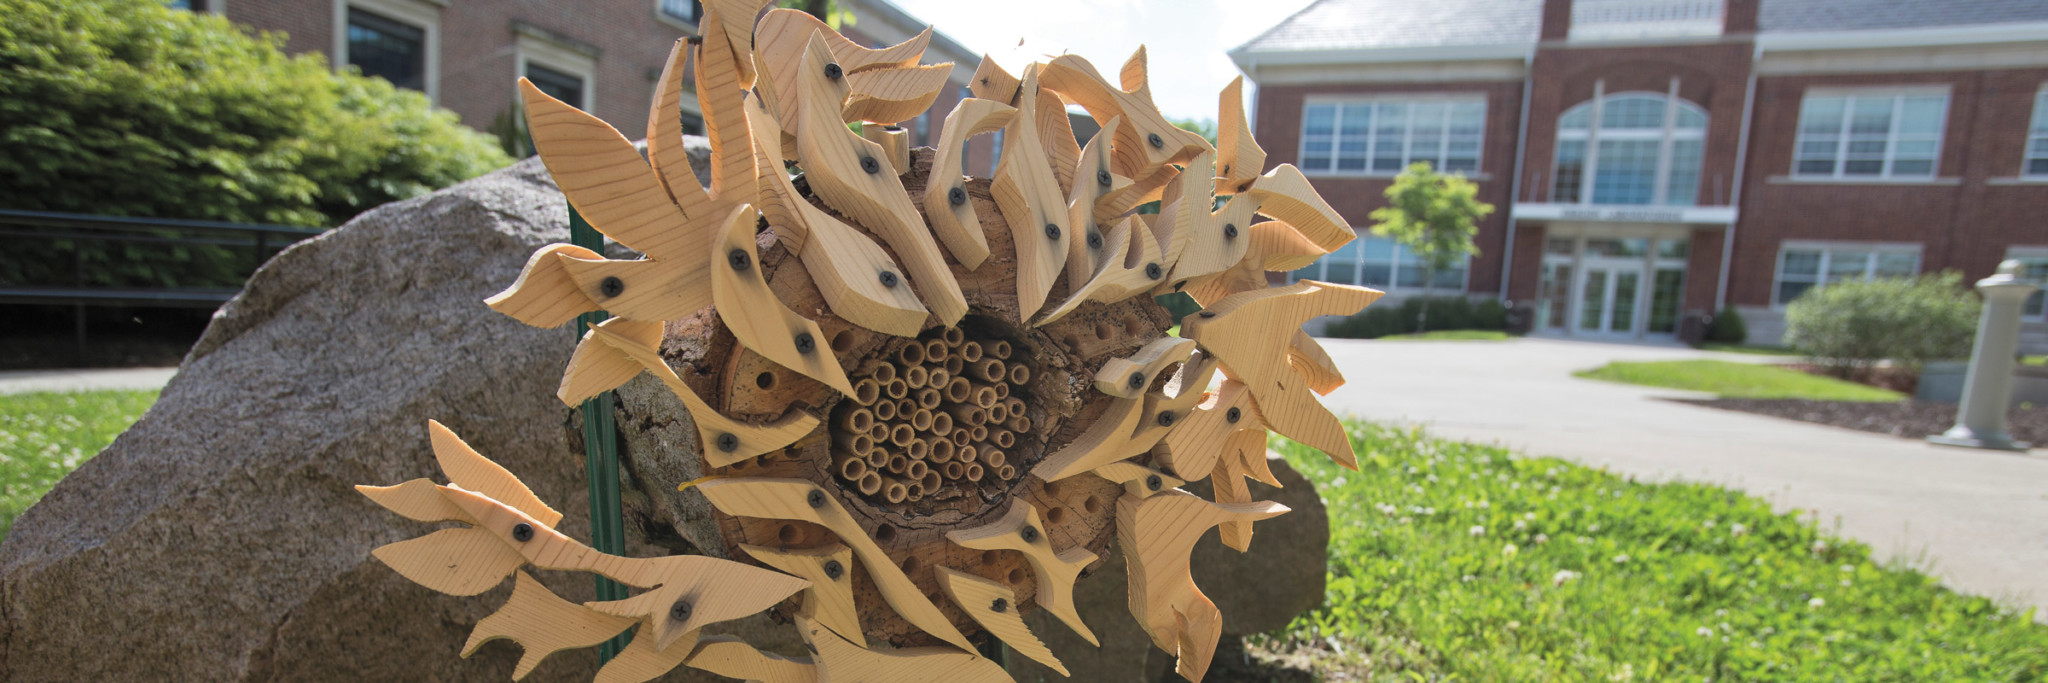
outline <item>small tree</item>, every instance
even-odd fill
[[[1402,172],[1384,192],[1390,204],[1371,212],[1373,234],[1393,239],[1414,254],[1424,267],[1425,299],[1418,321],[1419,331],[1427,331],[1428,297],[1432,294],[1436,273],[1453,265],[1459,260],[1478,253],[1474,240],[1478,220],[1494,211],[1494,206],[1476,199],[1477,186],[1459,174],[1444,175],[1434,172],[1428,162],[1417,162]]]

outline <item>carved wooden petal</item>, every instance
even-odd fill
[[[1142,437],[1138,434],[1145,404],[1143,398],[1115,398],[1105,412],[1079,436],[1035,466],[1033,475],[1049,482],[1091,471],[1103,465],[1146,452],[1164,435],[1164,431],[1147,431]],[[1141,376],[1141,386],[1148,386],[1168,364],[1185,361],[1195,346],[1188,339],[1166,338],[1154,341],[1137,354],[1151,360],[1137,371]]]
[[[990,190],[1010,229],[1016,249],[1017,266],[1016,283],[1020,318],[1029,319],[1039,311],[1067,259],[1069,241],[1075,239],[1075,227],[1067,214],[1067,207],[1038,137],[1036,107],[1041,107],[1037,64],[1026,69],[1017,102],[1018,113],[1007,126],[1002,152]],[[1048,98],[1053,106],[1059,106],[1057,98]]]
[[[1268,426],[1286,436],[1327,453],[1340,464],[1356,469],[1355,457],[1343,425],[1315,397],[1306,378],[1288,363],[1293,335],[1272,335],[1271,330],[1296,330],[1309,319],[1322,315],[1349,315],[1378,299],[1381,292],[1363,288],[1303,280],[1291,286],[1244,292],[1227,297],[1183,323],[1184,334],[1199,341],[1222,362],[1226,375],[1245,383]]]
[[[1083,231],[1082,238],[1071,241],[1066,264],[1066,273],[1070,291],[1079,289],[1072,284],[1088,282],[1101,268],[1107,258],[1117,251],[1107,237],[1106,221],[1096,220],[1094,210],[1100,197],[1122,191],[1130,185],[1130,180],[1113,172],[1110,162],[1110,142],[1121,123],[1121,118],[1109,120],[1078,154],[1074,161],[1067,193],[1069,223]],[[1060,116],[1063,121],[1065,115],[1062,107]]]
[[[562,514],[548,506],[515,476],[501,466],[478,453],[453,432],[437,421],[429,420],[428,425],[431,445],[443,474],[455,485],[483,494],[521,511],[547,527],[552,527],[562,518]]]
[[[1326,252],[1332,252],[1355,238],[1355,233],[1345,219],[1324,201],[1301,172],[1291,164],[1281,164],[1257,180],[1246,193],[1261,201],[1260,212],[1289,224]]]
[[[811,15],[792,9],[776,9],[768,12],[755,27],[753,48],[763,87],[758,89],[768,108],[784,121],[794,121],[793,112],[799,100],[801,87],[797,72],[803,68],[803,55],[813,35],[821,36],[827,47],[830,60],[840,65],[842,76],[879,68],[916,66],[932,35],[929,27],[922,33],[900,44],[880,49],[868,49],[854,43]]]
[[[820,548],[781,550],[741,544],[741,549],[764,564],[811,582],[803,605],[804,616],[814,618],[857,645],[867,647],[852,592],[851,551],[845,545],[834,544]],[[837,572],[828,569],[831,563],[837,563]]]
[[[550,654],[567,649],[595,646],[632,627],[635,620],[604,614],[562,599],[554,594],[525,571],[515,573],[515,586],[510,599],[501,608],[478,623],[460,653],[466,659],[491,640],[512,639],[524,650],[513,674],[514,681],[523,679]]]
[[[484,301],[492,309],[532,326],[547,328],[557,327],[573,320],[582,313],[599,309],[571,276],[565,264],[568,258],[602,260],[603,256],[591,250],[568,244],[550,244],[538,250],[532,255],[513,285]]]
[[[651,167],[629,141],[604,121],[555,99],[522,78],[521,85],[531,137],[558,186],[591,226],[630,248],[654,258],[677,257],[690,260],[692,254],[700,253],[708,236],[709,224],[685,213],[672,201]]]
[[[726,677],[766,683],[812,683],[817,680],[817,670],[808,658],[790,658],[772,653],[765,653],[732,636],[704,636],[700,640],[696,650],[685,663],[689,666]]]
[[[1140,498],[1147,497],[1161,491],[1175,489],[1186,482],[1166,473],[1126,461],[1117,461],[1094,468],[1093,473],[1110,481],[1123,484],[1128,494]],[[1151,479],[1157,477],[1156,487]]]
[[[1033,570],[1037,589],[1036,599],[1040,605],[1092,644],[1100,643],[1079,615],[1074,600],[1074,585],[1081,571],[1097,559],[1096,555],[1079,546],[1056,552],[1034,507],[1021,501],[1013,501],[1003,517],[982,527],[952,531],[947,534],[949,540],[963,547],[980,550],[1013,550],[1023,555]],[[1014,648],[1020,645],[1005,638]]]
[[[757,215],[750,205],[741,205],[725,222],[722,238],[710,251],[708,265],[716,311],[738,340],[748,348],[775,362],[821,382],[845,395],[853,394],[851,385],[819,326],[791,310],[778,299],[764,278],[754,237]]]
[[[457,596],[477,595],[495,587],[527,561],[517,551],[507,547],[493,533],[474,527],[441,529],[428,535],[379,547],[371,553],[401,575],[430,589]]]
[[[1068,100],[1079,104],[1098,122],[1120,117],[1126,120],[1125,126],[1114,141],[1117,172],[1133,178],[1145,177],[1169,163],[1184,161],[1212,147],[1200,136],[1171,125],[1153,104],[1148,86],[1144,84],[1145,50],[1141,47],[1126,64],[1123,74],[1124,88],[1119,88],[1108,83],[1090,63],[1077,55],[1064,55],[1052,60],[1044,71],[1045,85],[1061,93]],[[1152,136],[1157,136],[1161,144],[1151,145]]]
[[[1206,628],[1183,630],[1182,620],[1196,621],[1214,608],[1193,583],[1190,571],[1190,556],[1194,543],[1211,527],[1227,521],[1245,521],[1267,519],[1289,511],[1285,506],[1271,502],[1219,505],[1178,490],[1143,498],[1127,496],[1119,500],[1117,526],[1119,540],[1127,561],[1130,586],[1129,608],[1160,648],[1186,656],[1192,652],[1213,653],[1213,639]],[[1206,660],[1193,672],[1182,666],[1181,674],[1197,681],[1206,669]],[[1183,635],[1200,635],[1208,638],[1208,643],[1182,643]]]
[[[1129,216],[1109,232],[1107,239],[1110,249],[1099,262],[1093,277],[1069,295],[1066,301],[1034,322],[1033,326],[1042,326],[1058,320],[1088,301],[1114,303],[1151,289],[1164,280],[1166,267],[1157,241],[1143,220],[1146,216]]]
[[[660,325],[613,318],[591,329],[572,357],[559,397],[568,405],[575,405],[596,392],[609,390],[638,374],[624,374],[635,363],[661,380],[685,405],[697,426],[702,454],[713,467],[722,467],[786,447],[814,429],[819,419],[796,409],[778,421],[763,425],[751,425],[725,417],[700,398],[662,359],[656,349],[660,336]]]
[[[858,121],[893,125],[916,117],[927,110],[945,88],[954,63],[946,63],[903,68],[879,68],[846,75],[850,90],[841,113],[842,120],[849,122]]]
[[[1014,680],[998,665],[969,651],[941,646],[883,650],[867,650],[854,645],[813,621],[800,617],[795,620],[799,631],[816,654],[815,660],[821,682],[840,681],[907,683],[1010,683]]]
[[[1214,183],[1216,194],[1234,194],[1246,190],[1263,169],[1267,155],[1254,138],[1248,124],[1242,93],[1243,77],[1239,76],[1223,89],[1219,96],[1219,113],[1216,148],[1218,169]]]
[[[614,316],[652,322],[684,318],[712,302],[708,272],[699,266],[701,253],[698,257],[689,259],[648,259],[632,260],[588,259],[561,254],[557,258],[593,310],[601,308]]]
[[[387,487],[356,485],[355,489],[383,507],[408,518],[429,523],[456,521],[474,524],[461,509],[449,503],[439,493],[438,486],[433,481],[422,478]]]
[[[936,579],[964,612],[1016,652],[1044,664],[1065,676],[1070,675],[1067,669],[1031,631],[1019,615],[1014,592],[1004,584],[939,565]]]
[[[593,683],[641,683],[660,677],[683,663],[695,650],[696,641],[700,632],[692,631],[665,646],[656,643],[656,638],[646,637],[644,627],[628,646],[600,669],[594,679]]]
[[[1016,112],[1015,108],[993,100],[967,98],[961,100],[945,118],[939,143],[936,147],[923,199],[923,210],[933,232],[962,266],[969,271],[977,269],[990,253],[974,202],[965,194],[965,177],[952,170],[961,168],[965,142],[972,136],[1001,129]]]

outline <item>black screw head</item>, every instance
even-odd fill
[[[1130,388],[1135,389],[1144,385],[1145,381],[1145,375],[1141,372],[1134,372],[1127,378],[1127,383]]]
[[[1241,418],[1241,409],[1237,407],[1231,407],[1226,413],[1226,421],[1233,424],[1239,422]]]
[[[1099,170],[1096,176],[1096,180],[1099,185],[1106,187],[1112,185],[1112,174],[1107,170]]]
[[[959,187],[954,187],[949,190],[948,195],[948,200],[951,204],[956,206],[963,205],[967,202],[968,197],[963,188]]]
[[[1145,267],[1145,273],[1148,278],[1154,280],[1160,280],[1163,276],[1163,270],[1158,263],[1148,263]]]
[[[1096,231],[1090,231],[1087,235],[1086,241],[1089,248],[1094,249],[1100,249],[1103,245],[1103,239],[1100,233]]]
[[[728,256],[728,261],[731,268],[736,271],[745,271],[751,267],[752,258],[746,250],[737,248],[729,251]]]
[[[838,580],[844,573],[844,567],[840,561],[836,560],[828,560],[823,567],[825,574],[829,580]]]
[[[607,298],[616,297],[622,294],[626,286],[621,279],[617,277],[606,277],[600,283],[600,293]]]
[[[1216,317],[1216,313],[1208,311],[1202,311],[1197,314],[1200,318],[1208,319]]]
[[[860,161],[863,171],[869,174],[875,174],[879,172],[881,167],[879,161],[875,158],[871,156],[863,156]]]
[[[1020,536],[1026,543],[1035,543],[1039,537],[1039,530],[1035,527],[1027,525],[1020,530]]]
[[[1227,240],[1234,239],[1238,236],[1239,232],[1237,226],[1233,223],[1225,225],[1223,229],[1224,236]]]
[[[1044,228],[1044,232],[1047,238],[1051,240],[1056,240],[1060,239],[1062,232],[1059,226],[1053,223],[1047,223]]]
[[[1155,148],[1163,148],[1165,143],[1162,137],[1156,133],[1148,134],[1148,144]]]
[[[534,529],[529,523],[522,522],[515,524],[512,530],[512,536],[514,540],[523,543],[531,540],[534,535]]]
[[[670,611],[670,615],[673,620],[681,622],[689,620],[693,612],[693,605],[686,599],[680,600],[673,604]]]
[[[1160,426],[1170,426],[1174,424],[1176,417],[1174,413],[1170,411],[1163,411],[1157,415],[1157,421]]]
[[[814,336],[807,332],[800,332],[794,339],[795,346],[798,352],[802,354],[811,354],[816,348]]]
[[[823,73],[828,79],[837,80],[843,77],[844,73],[842,67],[836,63],[829,63],[824,66]]]
[[[736,435],[729,433],[721,433],[716,439],[716,445],[721,451],[729,453],[737,450],[739,446],[739,439]]]
[[[807,495],[806,500],[808,505],[813,508],[822,508],[826,502],[826,497],[824,491],[817,489],[812,489]]]
[[[898,284],[899,278],[897,274],[892,271],[884,270],[879,275],[880,283],[887,288],[893,288]]]
[[[1161,489],[1163,485],[1163,480],[1161,476],[1157,474],[1151,474],[1146,477],[1145,484],[1148,489],[1153,491],[1157,491]]]
[[[992,612],[1001,613],[1006,612],[1009,606],[1007,600],[1003,598],[995,598],[989,607]]]

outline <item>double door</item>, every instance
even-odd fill
[[[1637,333],[1637,313],[1642,303],[1642,283],[1645,278],[1645,267],[1640,259],[1626,260],[1586,259],[1578,285],[1580,292],[1575,331],[1587,335],[1633,335]]]

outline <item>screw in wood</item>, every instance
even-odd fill
[[[808,332],[800,332],[794,339],[795,346],[799,353],[804,354],[811,354],[815,349],[815,338]]]
[[[992,612],[1001,613],[1007,611],[1008,607],[1008,601],[1003,598],[995,598],[989,607]]]
[[[1235,239],[1238,235],[1238,227],[1233,223],[1227,223],[1223,229],[1223,234],[1227,240]]]
[[[670,613],[671,618],[676,621],[687,621],[690,617],[693,611],[693,605],[686,599],[677,601],[671,608]]]
[[[875,174],[879,172],[881,167],[879,162],[873,156],[863,156],[860,163],[863,171],[869,174]]]
[[[516,524],[512,530],[512,536],[515,541],[522,542],[526,542],[532,539],[534,535],[534,529],[530,524],[523,522]]]
[[[1207,319],[1213,318],[1217,315],[1213,312],[1207,311],[1200,311],[1197,315],[1202,318]]]
[[[1241,417],[1241,408],[1233,407],[1226,412],[1226,421],[1229,423],[1237,423]]]
[[[884,287],[891,288],[895,287],[899,280],[898,275],[892,271],[884,270],[879,275],[879,280]]]
[[[825,574],[828,579],[837,580],[844,574],[844,568],[842,563],[837,560],[828,560],[823,567]]]
[[[752,259],[744,249],[731,249],[728,254],[728,261],[731,268],[736,271],[744,271],[750,268]]]
[[[1136,389],[1142,386],[1145,382],[1145,375],[1141,372],[1133,372],[1128,378],[1127,383],[1130,388]]]
[[[1163,411],[1157,415],[1157,423],[1162,426],[1170,426],[1175,422],[1176,418],[1174,413],[1170,411]]]
[[[807,495],[807,503],[813,508],[822,508],[826,502],[824,491],[817,489],[812,489]]]
[[[1061,229],[1055,223],[1046,223],[1044,231],[1048,239],[1057,240],[1061,238]]]
[[[1099,170],[1096,176],[1097,183],[1102,186],[1106,187],[1112,185],[1112,174],[1107,170]]]
[[[1145,273],[1148,278],[1153,280],[1157,280],[1163,278],[1163,270],[1158,263],[1148,263],[1145,268]]]
[[[716,439],[716,445],[722,451],[730,453],[736,451],[739,446],[739,439],[736,435],[729,433],[721,433]]]
[[[1165,143],[1162,137],[1156,133],[1148,134],[1148,143],[1155,148],[1163,148]]]
[[[1156,474],[1152,474],[1147,476],[1145,483],[1148,489],[1154,491],[1160,490],[1163,485],[1163,481],[1160,475]]]
[[[828,79],[835,80],[841,79],[844,74],[843,69],[836,63],[829,63],[824,66],[823,72]]]
[[[948,199],[951,204],[957,206],[965,204],[968,198],[963,188],[959,187],[954,187],[949,190],[948,195]]]
[[[600,293],[607,298],[616,297],[622,294],[625,286],[622,280],[615,276],[604,278],[600,283]]]
[[[1039,537],[1039,530],[1032,526],[1026,525],[1020,531],[1020,536],[1026,543],[1035,543]]]

